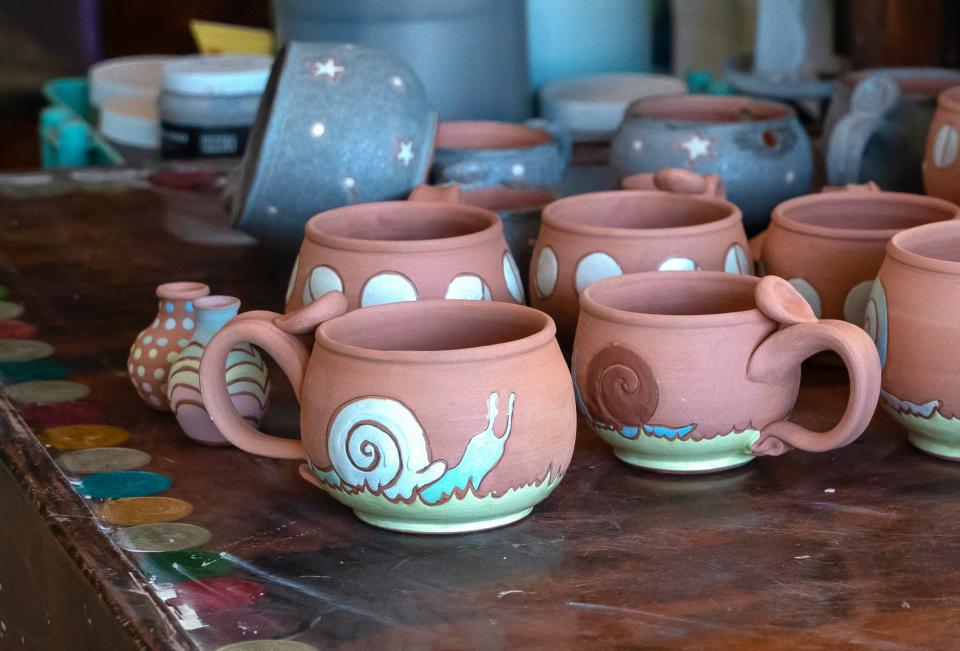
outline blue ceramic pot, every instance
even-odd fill
[[[566,132],[540,120],[533,120],[524,125],[505,122],[483,121],[442,122],[438,128],[432,170],[434,184],[453,182],[461,184],[465,190],[502,186],[553,187],[561,183],[570,158],[571,146]]]
[[[784,104],[755,100],[743,97],[689,95],[643,98],[630,105],[612,143],[611,163],[621,177],[642,172],[653,172],[666,167],[685,168],[701,174],[719,174],[725,185],[728,199],[742,210],[747,233],[757,233],[768,223],[773,207],[782,201],[805,193],[809,188],[813,167],[813,158],[809,139],[792,109]]]
[[[419,79],[406,64],[377,51],[347,44],[290,42],[278,55],[247,146],[238,187],[231,202],[236,226],[275,248],[295,250],[303,238],[305,221],[317,213],[348,204],[405,198],[427,176],[436,132],[437,114],[429,105]]]

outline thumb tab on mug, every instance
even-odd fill
[[[310,333],[323,322],[343,314],[347,311],[347,301],[345,295],[339,291],[331,291],[324,294],[313,302],[293,312],[279,316],[273,319],[273,324],[287,334],[298,335]]]
[[[653,183],[656,189],[673,193],[701,195],[719,198],[725,198],[725,191],[722,179],[719,175],[715,174],[702,175],[682,168],[662,168],[653,174]]]
[[[893,79],[886,75],[872,75],[858,83],[851,97],[851,107],[853,111],[881,114],[889,110],[898,103],[901,94],[899,86]]]
[[[774,321],[788,325],[795,325],[801,323],[816,323],[818,320],[812,308],[803,296],[787,281],[780,277],[770,275],[761,279],[755,290],[755,299],[758,307],[763,314]]]
[[[411,193],[408,198],[409,201],[418,202],[430,202],[461,203],[462,199],[462,193],[460,183],[448,183],[441,185],[434,186],[432,185],[422,184],[416,187]]]

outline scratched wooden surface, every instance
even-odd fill
[[[907,445],[903,432],[882,414],[860,440],[843,450],[821,455],[794,452],[782,458],[761,459],[740,470],[699,477],[667,477],[633,469],[615,460],[606,446],[582,427],[570,472],[555,493],[525,521],[496,531],[448,537],[422,537],[383,532],[360,523],[343,506],[298,479],[295,462],[258,459],[233,449],[205,449],[183,438],[171,417],[148,410],[136,397],[124,372],[128,344],[154,314],[153,286],[171,279],[195,279],[243,299],[247,309],[280,307],[291,263],[254,246],[224,247],[185,243],[169,230],[173,212],[214,223],[220,214],[214,194],[177,197],[137,182],[132,189],[111,183],[71,185],[60,196],[5,198],[0,205],[0,281],[28,308],[24,318],[40,326],[40,338],[57,346],[56,357],[93,388],[92,401],[104,408],[109,423],[132,431],[128,446],[149,451],[155,459],[148,468],[174,478],[169,496],[190,500],[196,508],[189,520],[214,532],[208,548],[230,553],[241,575],[268,585],[262,611],[293,622],[291,636],[323,648],[709,648],[955,648],[960,631],[960,466],[924,456]],[[186,626],[137,569],[142,560],[118,551],[16,413],[5,411],[0,456],[32,504],[136,644],[153,648],[213,647],[225,618]],[[824,429],[840,414],[846,401],[843,371],[829,367],[807,368],[796,420]],[[292,435],[296,430],[296,408],[283,379],[275,376],[277,391],[267,426]],[[62,602],[56,618],[81,617]]]

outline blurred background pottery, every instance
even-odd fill
[[[648,73],[606,73],[557,79],[544,84],[539,92],[539,112],[542,117],[566,129],[574,141],[609,141],[622,121],[625,112],[630,103],[640,98],[661,95],[680,95],[686,93],[687,87],[684,81],[672,76]]]
[[[524,302],[524,295],[517,266],[504,239],[500,218],[491,211],[463,204],[417,200],[402,202],[379,202],[339,208],[318,214],[307,223],[305,237],[291,277],[286,300],[286,311],[290,312],[310,303],[330,291],[344,292],[350,310],[390,302],[448,298]]]
[[[347,44],[290,42],[278,55],[250,137],[231,207],[235,225],[273,248],[292,250],[301,242],[304,222],[318,212],[353,203],[403,198],[426,178],[433,148],[437,119],[418,78],[406,64],[381,52]]]
[[[771,224],[765,235],[760,262],[763,272],[785,278],[804,296],[818,318],[842,319],[862,327],[865,310],[873,284],[884,258],[887,242],[899,231],[927,223],[953,219],[960,215],[960,208],[946,201],[921,195],[880,191],[876,186],[869,188],[854,187],[847,190],[806,195],[782,203],[774,209]]]
[[[779,202],[806,192],[811,182],[813,162],[810,143],[793,110],[788,105],[739,97],[687,95],[675,97],[655,97],[642,99],[631,104],[612,143],[611,162],[621,177],[642,172],[653,172],[665,167],[680,167],[702,174],[718,174],[724,181],[728,198],[743,211],[744,223],[748,233],[757,233],[767,224],[771,210]]]
[[[581,314],[572,356],[579,407],[598,434],[614,448],[615,455],[626,463],[661,472],[694,473],[728,469],[748,462],[758,455],[778,455],[795,448],[819,453],[847,445],[865,430],[874,414],[880,389],[880,367],[872,340],[862,330],[842,321],[818,321],[806,303],[785,280],[770,275],[761,279],[714,272],[694,272],[686,274],[637,273],[596,282],[581,295]],[[786,420],[798,397],[802,361],[820,350],[835,350],[845,359],[850,379],[850,398],[842,418],[829,432],[812,432]]]
[[[960,162],[958,162],[958,152],[960,143],[960,86],[942,92],[939,96],[937,109],[931,124],[926,145],[926,153],[923,165],[923,175],[924,185],[927,193],[956,203],[960,202]]]
[[[956,319],[960,295],[960,221],[953,220],[919,227],[899,233],[892,238],[867,306],[865,327],[876,343],[883,370],[883,389],[880,402],[890,414],[908,430],[911,443],[925,452],[944,459],[960,461],[960,355],[956,344],[960,339],[960,320]]]
[[[823,131],[828,183],[835,185],[873,181],[885,190],[922,193],[921,163],[924,155],[924,140],[933,118],[938,93],[952,86],[960,85],[960,71],[942,68],[871,68],[845,75],[835,83]]]
[[[730,202],[708,197],[657,191],[623,190],[566,197],[550,204],[543,211],[541,229],[532,257],[529,288],[531,305],[550,314],[556,320],[560,343],[566,347],[572,342],[579,312],[578,296],[590,284],[604,278],[640,271],[686,271],[701,269],[753,274],[740,210]]]
[[[460,121],[456,122],[441,122],[438,128],[432,166],[433,182],[439,184],[450,182],[458,182],[466,189],[512,185],[551,187],[561,184],[570,157],[570,140],[562,130],[552,128],[543,121],[533,121],[525,125],[504,122],[484,121]]]
[[[168,374],[172,363],[193,337],[196,326],[196,314],[193,301],[210,293],[208,285],[196,282],[172,282],[159,285],[155,293],[159,301],[157,314],[152,324],[138,334],[130,349],[127,365],[129,378],[141,399],[152,408],[161,411],[170,411],[167,389]]]
[[[530,88],[527,67],[525,0],[316,0],[272,0],[278,41],[332,41],[349,42],[375,48],[409,64],[423,82],[431,105],[436,107],[444,120],[480,119],[518,121],[531,116]]]
[[[554,336],[555,326],[546,315],[525,306],[475,301],[429,301],[383,305],[340,316],[347,308],[343,295],[333,292],[300,313],[277,319],[239,319],[227,325],[209,344],[201,365],[201,384],[207,407],[216,425],[232,443],[253,454],[304,460],[300,475],[348,507],[364,522],[387,529],[421,533],[454,533],[499,527],[523,518],[559,484],[571,460],[576,432],[576,407],[567,368]],[[223,373],[230,350],[248,342],[263,348],[283,366],[301,402],[301,440],[281,439],[258,432],[233,409]],[[305,317],[304,329],[317,331],[312,353],[286,326]]]
[[[228,441],[220,434],[206,410],[200,393],[200,360],[209,341],[229,321],[237,316],[240,306],[239,298],[227,296],[206,296],[194,300],[197,326],[190,343],[178,354],[170,367],[167,394],[170,406],[183,432],[193,440],[206,445],[229,445]],[[258,351],[249,344],[239,344],[232,349],[227,357],[226,370],[227,387],[234,407],[241,416],[254,427],[258,426],[268,401],[270,388],[268,369]]]

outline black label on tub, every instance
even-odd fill
[[[166,158],[202,158],[228,156],[237,156],[243,153],[249,133],[250,127],[194,127],[161,121],[162,154]]]

